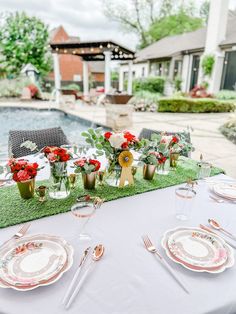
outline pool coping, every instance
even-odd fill
[[[57,111],[63,113],[70,118],[76,120],[89,127],[94,127],[96,128],[101,127],[106,130],[111,130],[111,128],[104,124],[95,120],[85,118],[80,116],[78,112],[73,112],[72,113],[70,108],[67,110],[54,105],[48,105],[48,103],[43,102],[48,106],[38,106],[35,104],[39,102],[23,104],[18,104],[13,102],[3,103],[0,102],[0,111],[2,109],[1,108],[10,109],[12,108],[17,109],[29,110],[40,111]]]

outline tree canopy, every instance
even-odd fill
[[[148,36],[149,34],[150,42],[153,42],[161,39],[167,36],[175,35],[180,34],[187,32],[193,31],[199,28],[203,25],[203,22],[201,18],[197,17],[193,17],[188,14],[185,11],[181,10],[179,12],[174,15],[170,15],[159,19],[153,23],[150,27],[149,31],[147,32]]]
[[[48,52],[48,27],[39,19],[35,17],[30,17],[23,13],[15,12],[17,13],[9,13],[0,17],[0,53],[1,55],[0,66],[8,75],[17,76],[20,72],[23,66],[29,63],[35,66],[42,76],[46,75],[51,70],[51,60],[50,55]]]
[[[103,0],[105,13],[110,19],[119,23],[124,30],[128,30],[139,36],[139,48],[143,48],[152,43],[164,37],[171,35],[180,34],[186,32],[193,31],[203,26],[207,19],[209,11],[209,0],[205,0],[200,7],[196,7],[193,1],[189,0],[186,1],[182,0],[129,0],[131,1],[122,0],[118,2],[115,0]]]

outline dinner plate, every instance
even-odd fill
[[[218,195],[232,200],[236,200],[236,185],[233,185],[224,183],[220,183],[218,184],[214,184],[212,188],[214,192]]]
[[[22,291],[36,289],[38,286],[51,284],[55,282],[72,266],[73,260],[73,249],[63,238],[47,235],[39,235],[31,237],[25,237],[21,240],[15,241],[14,246],[10,243],[0,250],[0,286],[4,288],[11,288]]]
[[[215,240],[223,245],[224,250],[224,254],[223,256],[227,255],[227,258],[224,257],[222,260],[226,260],[225,261],[222,265],[220,262],[214,264],[214,266],[208,266],[210,265],[208,262],[207,266],[199,266],[195,263],[187,262],[182,260],[182,258],[178,258],[179,254],[177,256],[173,254],[168,246],[168,241],[173,234],[180,231],[184,231],[188,230],[189,231],[198,233],[202,233],[202,229],[198,228],[194,228],[178,227],[178,228],[170,230],[167,231],[164,235],[161,242],[163,248],[164,248],[165,252],[170,259],[176,263],[180,264],[184,267],[192,271],[199,272],[219,273],[224,271],[225,269],[233,266],[234,264],[234,253],[232,248],[224,242],[224,240],[216,236],[214,236]],[[210,233],[204,232],[208,236],[212,236]],[[219,262],[221,259],[219,257]],[[195,257],[196,253],[194,253]]]

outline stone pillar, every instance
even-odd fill
[[[84,60],[83,61],[83,93],[84,97],[87,97],[89,94],[89,79],[88,66],[88,62]]]
[[[104,51],[105,59],[105,94],[109,93],[109,92],[111,88],[111,74],[110,67],[111,55],[111,51],[107,50],[108,51]]]
[[[207,33],[204,53],[201,59],[206,55],[214,55],[215,61],[212,73],[210,79],[208,76],[205,79],[200,65],[200,71],[199,75],[201,78],[201,80],[206,80],[209,84],[209,92],[214,93],[218,91],[220,87],[223,66],[224,56],[224,52],[219,48],[219,44],[225,39],[226,33],[228,14],[229,0],[211,0],[207,30]]]
[[[128,82],[127,91],[128,95],[132,95],[132,91],[133,75],[132,67],[133,63],[131,59],[128,63]]]
[[[119,91],[121,91],[122,92],[124,88],[124,74],[122,70],[122,66],[120,64],[119,71]]]
[[[54,73],[54,78],[56,94],[56,104],[58,104],[59,106],[60,101],[60,97],[61,81],[60,70],[59,57],[57,53],[53,53],[53,57]]]

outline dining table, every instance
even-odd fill
[[[86,314],[236,314],[236,265],[218,274],[191,271],[174,262],[167,257],[164,250],[161,246],[161,239],[166,231],[180,226],[189,227],[197,227],[201,224],[207,224],[208,218],[213,218],[220,222],[226,228],[236,233],[236,204],[228,202],[218,203],[209,198],[209,187],[207,182],[202,181],[195,187],[196,195],[189,220],[185,221],[177,220],[175,214],[175,188],[185,185],[182,184],[122,198],[104,203],[90,220],[87,228],[92,237],[90,241],[78,240],[79,226],[77,219],[69,212],[39,219],[33,221],[26,235],[43,234],[48,234],[60,236],[70,243],[74,249],[74,263],[70,270],[52,285],[42,286],[30,291],[20,291],[0,288],[0,314],[59,314],[63,313]],[[70,308],[66,310],[62,304],[63,298],[77,268],[83,251],[89,246],[93,247],[98,244],[103,244],[105,248],[104,256],[97,264],[87,278]],[[146,251],[141,236],[148,234],[161,254],[188,289],[188,294],[177,284],[156,257]],[[0,245],[14,234],[19,229],[19,225],[0,229]],[[49,165],[39,173],[38,180],[47,179],[49,174]],[[214,177],[214,180],[230,179],[227,175],[221,174]]]

